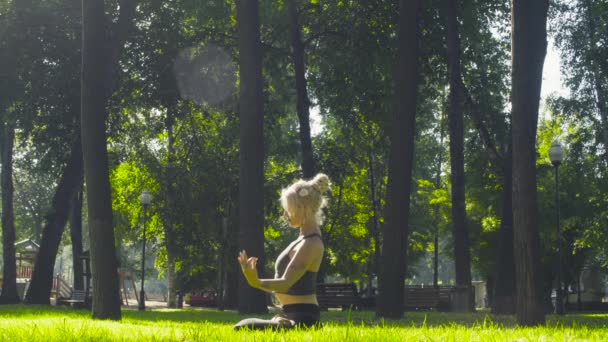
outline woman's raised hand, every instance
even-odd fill
[[[237,258],[242,270],[243,274],[250,285],[257,288],[260,284],[257,271],[257,257],[249,257],[244,249],[239,254],[238,258]]]

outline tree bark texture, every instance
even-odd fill
[[[70,204],[75,195],[81,188],[83,173],[82,148],[80,135],[78,135],[73,143],[68,161],[64,169],[51,203],[51,208],[46,217],[46,223],[44,226],[40,243],[40,247],[37,255],[30,285],[25,300],[28,304],[50,304],[50,297],[52,288],[54,267],[62,235],[69,216]]]
[[[312,147],[310,123],[309,100],[307,88],[307,81],[305,75],[305,54],[304,45],[302,41],[301,26],[299,21],[299,17],[297,5],[297,0],[288,0],[288,9],[290,20],[290,27],[292,50],[292,57],[295,73],[297,104],[297,113],[299,121],[300,133],[300,141],[302,153],[302,169],[304,178],[309,179],[315,176],[314,157]]]
[[[595,92],[595,101],[600,117],[601,123],[598,129],[598,141],[604,144],[605,155],[608,156],[608,107],[606,92],[606,83],[605,78],[608,73],[608,70],[602,70],[602,65],[606,65],[605,60],[601,60],[601,54],[597,52],[598,39],[598,31],[593,10],[593,4],[591,0],[586,0],[584,3],[587,20],[587,25],[589,37],[589,50],[591,57],[591,61],[590,61],[592,70],[591,74],[593,87]]]
[[[85,289],[84,285],[84,273],[83,262],[81,258],[83,251],[82,228],[82,209],[83,201],[82,174],[81,177],[81,182],[78,189],[74,195],[71,202],[70,209],[71,210],[69,219],[70,221],[70,233],[72,245],[72,256],[74,280],[74,289],[83,290]]]
[[[600,114],[601,119],[600,136],[598,140],[603,142],[604,146],[605,155],[608,156],[608,112],[606,94],[599,72],[597,72],[595,76],[596,105]]]
[[[503,160],[503,181],[502,204],[501,226],[499,232],[495,279],[493,290],[493,304],[491,308],[493,313],[498,314],[515,314],[515,308],[516,293],[515,282],[515,266],[513,256],[513,222],[512,199],[512,153],[510,145],[506,150]]]
[[[87,191],[88,219],[90,234],[93,292],[93,318],[120,320],[121,316],[118,277],[117,269],[118,265],[115,246],[109,177],[106,130],[106,114],[107,74],[109,53],[106,48],[104,0],[83,0],[83,31],[81,87],[81,129],[85,179]]]
[[[240,266],[235,262],[229,262],[224,265],[225,276],[225,280],[224,284],[225,292],[222,303],[225,309],[237,309],[238,305],[238,299],[239,287],[238,289],[239,280],[242,276]],[[237,212],[233,210],[234,206],[230,205],[229,215],[227,221],[229,222],[226,233],[225,246],[226,260],[233,260],[234,255],[238,255],[238,223]]]
[[[538,205],[536,182],[536,135],[543,66],[547,46],[546,33],[546,24],[548,8],[548,0],[512,0],[512,133],[513,155],[513,196],[514,248],[517,294],[516,315],[518,324],[525,326],[537,325],[545,323],[545,315],[542,303],[542,271],[540,263],[540,254],[541,248],[539,232]]]
[[[175,138],[174,132],[175,106],[171,100],[166,104],[167,110],[166,126],[168,138],[167,153],[167,166],[165,172],[166,192],[167,196],[166,201],[166,209],[164,227],[164,241],[167,252],[167,269],[168,291],[168,296],[167,307],[176,307],[177,276],[175,270],[176,254],[175,231],[175,224],[178,220],[177,215],[177,197],[175,185],[177,182],[175,169],[176,159],[174,146]]]
[[[261,49],[257,0],[237,0],[237,15],[240,81],[239,113],[240,117],[240,168],[239,191],[239,249],[247,251],[248,255],[256,257],[261,268],[264,264],[264,237],[263,233],[264,223],[264,174],[263,107]],[[239,279],[238,309],[239,313],[267,313],[266,296],[262,291],[252,288],[241,275]],[[262,276],[263,270],[259,268],[258,273]]]
[[[1,216],[2,230],[3,254],[3,274],[2,291],[0,295],[0,304],[12,304],[19,303],[20,299],[18,295],[16,281],[17,272],[16,267],[15,241],[16,237],[15,232],[13,198],[14,191],[13,182],[13,151],[15,135],[15,129],[13,124],[4,117],[5,121],[1,126],[2,132],[0,132],[0,158],[1,168],[0,177],[2,196],[2,212]]]
[[[455,270],[456,278],[456,287],[471,288],[471,279],[469,240],[466,224],[465,195],[464,166],[464,130],[463,109],[465,97],[461,71],[461,65],[460,40],[457,15],[458,5],[456,0],[447,0],[447,46],[449,82],[450,91],[449,96],[448,121],[449,125],[451,180],[452,186],[451,191]],[[474,311],[474,298],[471,298],[469,306],[460,308],[453,308],[458,311]]]
[[[176,262],[175,257],[173,253],[169,254],[168,252],[167,259],[167,277],[168,287],[167,292],[168,290],[167,297],[167,307],[171,308],[175,308],[177,303],[176,290],[177,292],[177,276],[175,264]]]
[[[438,288],[439,284],[439,233],[440,209],[439,205],[435,205],[434,212],[434,240],[433,273],[433,286]],[[435,185],[436,189],[440,189],[442,187],[441,180],[441,176],[443,160],[443,150],[441,149],[438,155],[438,160],[435,178]],[[444,142],[444,112],[442,112],[439,124],[440,138],[440,146],[443,146]]]
[[[406,253],[408,233],[411,180],[414,158],[415,126],[418,71],[419,32],[418,25],[419,0],[400,0],[399,8],[398,51],[398,64],[395,93],[397,104],[392,126],[385,215],[385,222],[382,246],[382,267],[379,279],[379,296],[377,306],[377,314],[382,317],[391,318],[398,318],[403,315],[404,307],[404,277],[407,266]]]
[[[483,122],[482,114],[464,85],[464,90],[467,104],[471,107],[470,113],[485,149],[488,153],[489,159],[503,183],[501,223],[499,234],[495,274],[488,281],[487,288],[492,290],[488,292],[490,305],[493,313],[498,314],[515,314],[515,276],[513,248],[513,223],[512,200],[512,147],[511,143],[504,151],[498,151],[496,142]],[[484,83],[484,78],[482,78],[482,86]],[[482,71],[484,66],[479,66]]]
[[[332,236],[333,229],[336,225],[336,221],[339,219],[337,214],[332,217],[328,218],[327,222],[329,222],[325,231],[324,236],[324,243],[326,248],[330,248],[335,244],[337,239]],[[333,213],[339,213],[341,209],[342,205],[343,195],[343,182],[338,181],[342,179],[338,176],[333,178],[336,183],[333,183],[333,187],[339,189],[337,196],[333,196],[334,209]],[[330,260],[328,253],[324,253],[320,267],[318,273],[317,282],[321,283],[325,282],[327,270]]]
[[[372,213],[371,224],[368,225],[370,241],[369,248],[374,251],[373,257],[370,256],[368,276],[368,295],[369,297],[373,296],[372,280],[375,273],[377,277],[378,271],[379,261],[381,257],[380,248],[380,232],[378,218],[378,213],[376,185],[376,177],[374,165],[375,161],[374,156],[373,139],[369,150],[368,157],[368,169],[370,181],[370,189]],[[370,242],[373,238],[373,244]],[[370,125],[370,133],[372,131]]]

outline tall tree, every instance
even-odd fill
[[[300,142],[302,154],[302,169],[304,178],[311,178],[315,175],[314,166],[314,160],[312,146],[310,126],[310,115],[309,108],[310,104],[308,95],[305,62],[305,50],[302,37],[300,18],[297,4],[297,0],[288,0],[288,10],[290,21],[291,45],[292,49],[291,53],[295,74],[295,80],[297,104],[297,113],[299,121],[300,137]]]
[[[0,163],[1,167],[0,178],[2,197],[2,212],[1,216],[2,232],[3,254],[4,259],[2,291],[0,295],[0,304],[9,304],[18,303],[20,299],[17,292],[16,279],[15,230],[13,203],[13,180],[12,176],[13,166],[13,150],[15,135],[15,128],[10,118],[7,118],[7,113],[3,113],[2,118],[3,122],[0,126]]]
[[[398,100],[394,116],[392,128],[385,215],[385,225],[382,246],[382,267],[379,278],[379,298],[377,308],[377,314],[382,317],[393,318],[398,318],[403,315],[404,291],[404,277],[407,265],[406,258],[406,249],[408,237],[408,227],[411,181],[414,158],[415,124],[418,77],[418,59],[419,41],[418,22],[419,0],[400,0],[399,7],[398,40],[398,64],[394,97]]]
[[[38,3],[41,7],[38,15],[43,15],[46,20],[38,25],[38,39],[42,48],[42,54],[35,59],[31,66],[30,78],[36,77],[35,85],[27,88],[30,110],[40,113],[30,120],[26,120],[22,123],[24,135],[31,139],[33,147],[25,145],[27,149],[39,156],[38,165],[53,165],[63,172],[60,179],[56,179],[58,173],[46,171],[51,181],[48,188],[55,188],[53,197],[48,199],[39,235],[40,249],[36,257],[32,278],[25,301],[29,303],[49,304],[54,266],[69,210],[69,201],[79,186],[83,171],[80,134],[76,132],[80,108],[78,60],[80,56],[79,35],[73,31],[80,23],[80,5],[78,1],[69,0],[69,11],[62,5]],[[31,20],[36,23],[37,16],[33,16]]]
[[[120,0],[120,15],[114,31],[111,35],[106,30],[106,20],[103,0],[83,0],[82,67],[81,129],[85,179],[87,196],[90,245],[92,267],[93,297],[93,318],[120,320],[121,316],[117,269],[118,265],[115,247],[109,176],[106,130],[106,122],[107,114],[106,103],[111,93],[112,85],[112,74],[128,33],[131,28],[131,22],[135,13],[136,2],[132,0]]]
[[[494,270],[481,275],[488,277],[488,302],[495,314],[513,314],[515,310],[515,267],[513,259],[513,238],[511,196],[512,189],[511,164],[510,123],[507,118],[508,114],[503,112],[508,90],[509,65],[508,52],[504,51],[509,42],[501,35],[493,34],[490,27],[509,27],[508,2],[503,0],[496,2],[486,2],[474,7],[465,5],[462,12],[467,21],[463,20],[462,33],[471,47],[466,49],[467,53],[462,56],[463,64],[469,68],[463,70],[463,77],[470,76],[463,86],[468,111],[480,139],[471,139],[472,145],[476,145],[478,141],[482,143],[487,155],[483,160],[487,160],[492,169],[487,169],[502,186],[501,205],[495,207],[500,208],[500,224],[496,248],[492,247],[497,258],[487,258],[484,263],[494,264]],[[479,165],[470,164],[472,169],[479,169]]]
[[[107,115],[106,110],[104,75],[107,52],[104,48],[105,36],[104,0],[83,0],[82,93],[82,104],[81,123],[85,181],[86,183],[90,234],[93,286],[93,318],[120,320],[121,316],[117,271],[118,264],[115,251],[110,187],[109,182],[105,120]]]
[[[40,248],[36,257],[35,265],[31,281],[25,300],[29,304],[50,304],[50,297],[53,280],[53,274],[55,262],[64,229],[69,217],[70,202],[78,191],[82,182],[83,173],[82,150],[80,135],[78,135],[74,141],[69,159],[64,169],[60,180],[52,200],[50,211],[46,217],[46,223],[44,226],[40,243]]]
[[[493,274],[488,282],[489,292],[488,301],[494,314],[513,314],[515,310],[515,298],[516,294],[515,279],[515,268],[513,250],[513,221],[512,198],[512,146],[509,142],[502,150],[497,148],[497,138],[492,135],[482,117],[482,109],[479,102],[474,101],[466,86],[464,86],[466,101],[470,108],[470,113],[484,147],[498,179],[502,181],[502,195],[500,228],[498,234],[498,244],[496,250],[496,265]],[[486,82],[482,79],[482,86]],[[493,115],[498,118],[497,112]]]
[[[3,14],[0,18],[2,26],[2,34],[0,34],[0,57],[2,61],[0,68],[0,91],[2,95],[0,99],[0,189],[2,193],[2,212],[1,216],[3,253],[3,276],[2,291],[0,295],[0,303],[5,304],[19,303],[20,299],[17,292],[16,277],[16,258],[14,245],[16,237],[15,229],[13,169],[13,152],[18,113],[23,105],[18,104],[23,97],[24,88],[24,64],[19,56],[27,51],[31,55],[23,42],[25,36],[23,28],[29,20],[31,3],[28,1],[4,3],[2,7]]]
[[[557,32],[555,41],[561,55],[562,66],[565,82],[577,103],[576,110],[582,119],[591,121],[595,127],[596,135],[596,145],[604,145],[604,154],[608,157],[608,42],[606,38],[608,27],[608,3],[603,0],[582,0],[578,1],[558,1],[558,9],[562,9],[556,17]]]
[[[538,224],[538,201],[536,185],[536,136],[543,66],[547,47],[547,36],[546,25],[548,10],[548,0],[512,0],[512,112],[513,176],[514,249],[517,291],[516,317],[520,325],[535,325],[544,323],[545,317],[542,301],[542,272],[540,262],[540,240]]]
[[[608,145],[608,37],[608,0],[581,0],[579,1],[558,1],[556,7],[561,11],[554,16],[556,31],[555,40],[557,48],[560,52],[562,77],[571,94],[567,97],[559,97],[551,100],[554,113],[560,113],[559,119],[560,124],[568,123],[572,127],[577,127],[576,131],[568,130],[567,138],[568,144],[568,163],[564,164],[566,168],[560,166],[560,189],[565,189],[562,185],[570,178],[561,176],[571,166],[577,169],[573,190],[577,193],[576,198],[588,198],[587,204],[595,208],[588,212],[568,204],[567,208],[572,208],[575,217],[580,217],[581,226],[585,227],[581,242],[576,245],[588,247],[597,252],[595,259],[606,264],[606,230],[599,227],[606,227],[605,211],[597,209],[607,207],[605,197],[578,193],[584,190],[603,193],[607,183]],[[582,165],[590,166],[593,171],[586,177],[581,175]],[[581,187],[578,183],[585,180],[595,184]],[[564,227],[564,236],[569,235],[570,225]],[[567,213],[562,211],[565,220],[571,220]],[[560,191],[571,196],[572,192]],[[577,251],[577,257],[582,253]]]
[[[175,265],[180,261],[178,245],[182,227],[187,226],[187,216],[182,214],[189,210],[180,188],[183,182],[180,166],[188,161],[179,158],[179,139],[176,127],[181,125],[180,119],[190,114],[193,108],[186,105],[180,107],[180,103],[185,103],[189,99],[200,103],[207,100],[213,92],[209,83],[217,77],[215,66],[209,59],[218,59],[217,55],[204,54],[201,50],[205,50],[201,41],[208,42],[207,34],[193,31],[184,32],[184,21],[204,21],[208,14],[197,14],[207,8],[203,5],[190,2],[179,2],[174,6],[167,6],[162,2],[143,2],[139,8],[139,21],[150,21],[150,25],[137,25],[136,37],[126,54],[128,60],[124,63],[138,67],[134,70],[130,70],[137,79],[145,79],[140,89],[142,96],[134,95],[129,79],[121,85],[135,98],[134,110],[144,112],[153,108],[164,114],[162,120],[163,125],[150,125],[152,118],[147,118],[148,126],[162,131],[164,151],[158,177],[163,180],[160,188],[156,191],[163,229],[161,238],[166,249],[164,268],[168,286],[167,307],[175,307],[180,270]],[[199,45],[191,48],[180,51],[183,46]],[[141,55],[146,57],[146,62],[142,63]]]
[[[247,251],[249,255],[256,256],[259,260],[259,265],[264,265],[264,171],[263,116],[263,104],[260,31],[258,13],[258,0],[236,0],[238,35],[240,82],[239,110],[240,118],[240,166],[239,193],[239,248]],[[239,279],[238,309],[240,313],[263,313],[267,311],[266,302],[266,297],[262,291],[250,287],[242,276]]]
[[[177,187],[174,185],[177,184],[175,142],[174,126],[176,117],[176,106],[175,101],[168,100],[166,104],[167,112],[165,120],[165,125],[167,132],[167,163],[165,171],[166,197],[166,219],[164,223],[164,235],[165,245],[167,252],[168,299],[167,303],[168,307],[174,307],[176,300],[177,281],[176,272],[176,251],[177,247],[176,238],[176,226],[179,221],[176,215],[178,211],[176,207],[177,201]]]
[[[600,1],[594,6],[592,0],[586,0],[582,2],[587,19],[588,39],[588,45],[590,61],[591,77],[591,83],[594,90],[595,100],[596,106],[601,120],[598,131],[598,141],[603,143],[604,147],[604,155],[608,158],[608,84],[608,63],[606,59],[608,58],[608,42],[606,42],[606,36],[608,33],[608,18],[605,17],[608,10],[608,4],[604,1]],[[603,43],[601,38],[599,37],[603,37]]]
[[[380,252],[380,233],[378,216],[377,185],[376,186],[378,176],[375,170],[374,145],[373,141],[374,139],[373,128],[370,123],[368,126],[368,133],[371,138],[368,156],[368,170],[370,181],[370,195],[372,216],[370,221],[367,226],[369,231],[370,247],[374,252],[373,256],[371,256],[371,250],[368,265],[368,279],[367,286],[368,290],[367,294],[370,298],[374,295],[372,283],[374,273],[378,274],[378,264],[381,257]]]
[[[72,260],[74,281],[73,285],[74,289],[84,290],[84,271],[83,262],[81,258],[83,253],[82,224],[82,216],[83,194],[82,188],[83,174],[81,174],[80,184],[70,203],[70,214],[69,219],[71,243],[72,243]]]
[[[447,0],[447,45],[449,84],[450,88],[448,114],[450,145],[450,157],[452,192],[452,221],[453,227],[456,286],[466,289],[471,289],[471,279],[469,241],[466,223],[465,196],[464,165],[464,131],[463,108],[465,97],[464,86],[462,82],[460,36],[458,24],[458,0]],[[456,310],[463,311],[470,311],[474,310],[473,300],[472,296],[468,296],[468,290],[462,302],[458,300]]]
[[[495,275],[494,280],[493,293],[492,312],[496,314],[512,314],[515,312],[516,290],[516,283],[513,238],[514,240],[513,221],[512,180],[512,146],[509,144],[501,158],[503,181],[501,215],[501,224],[499,234]]]

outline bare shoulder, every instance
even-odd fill
[[[300,264],[307,269],[315,272],[317,271],[312,269],[317,269],[322,259],[324,252],[324,245],[322,240],[319,236],[315,236],[305,239],[297,248],[294,252],[294,256],[292,262],[295,264]]]
[[[303,246],[304,248],[309,249],[313,251],[323,251],[324,249],[324,244],[322,239],[321,236],[314,236],[304,240]]]

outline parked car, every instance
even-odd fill
[[[185,295],[185,303],[191,306],[198,307],[217,307],[217,295],[215,291],[209,290],[195,290]]]

